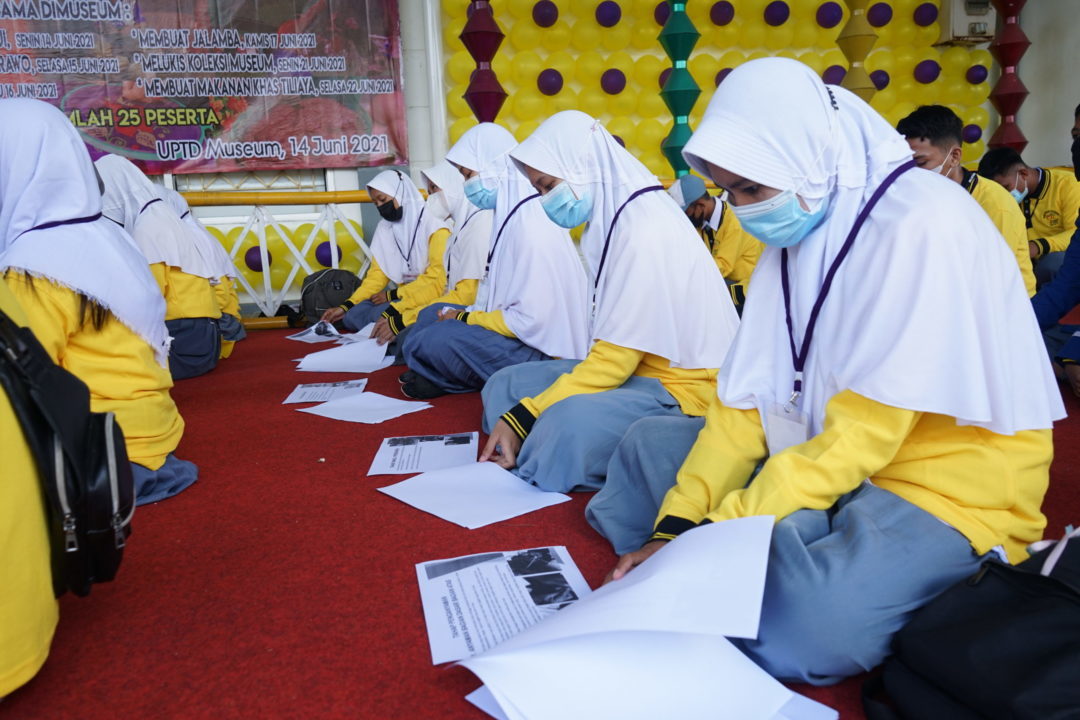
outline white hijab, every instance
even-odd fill
[[[226,277],[235,278],[237,271],[227,252],[221,244],[192,213],[186,199],[177,191],[164,187],[159,189],[159,194],[176,214],[181,218],[191,233],[195,243],[201,245],[207,254],[214,258],[214,263],[218,277]]]
[[[660,185],[656,178],[620,145],[599,122],[579,111],[563,111],[546,120],[534,133],[509,154],[520,166],[528,165],[544,173],[581,185],[588,185],[594,194],[594,208],[581,240],[581,244],[595,295],[590,332],[593,340],[601,340],[664,357],[676,368],[718,368],[722,364],[739,322],[722,277],[692,224],[668,193],[661,191],[646,192],[623,207],[634,191]],[[611,235],[606,259],[601,263],[606,239],[619,208],[624,207]]]
[[[486,311],[501,310],[506,324],[519,340],[552,357],[567,359],[583,359],[588,352],[590,341],[588,322],[589,284],[583,265],[568,231],[554,224],[541,207],[538,193],[506,157],[498,191],[489,268],[479,290],[476,303],[471,309]]]
[[[161,263],[178,268],[188,274],[209,279],[218,277],[213,256],[202,243],[196,243],[178,214],[162,199],[159,189],[130,161],[117,155],[106,155],[94,162],[105,185],[105,192],[102,200],[104,216],[123,226],[134,239],[149,264]]]
[[[379,220],[371,245],[372,252],[382,271],[395,283],[399,285],[411,282],[424,272],[428,264],[429,237],[441,228],[450,229],[447,221],[426,212],[424,199],[410,177],[405,173],[394,170],[380,172],[369,184],[368,188],[380,191],[396,199],[402,208],[402,218],[395,222]]]
[[[820,315],[808,355],[800,407],[809,417],[811,434],[822,431],[825,406],[834,395],[847,389],[889,406],[955,417],[961,425],[976,425],[1001,434],[1048,427],[1065,414],[1037,325],[1013,259],[1004,243],[986,243],[984,238],[998,234],[992,223],[961,186],[940,176],[911,170],[901,175],[877,204],[836,276]],[[737,68],[717,90],[697,131],[684,149],[684,157],[697,171],[707,173],[705,161],[763,185],[796,192],[814,208],[827,201],[829,208],[821,225],[788,252],[795,343],[800,346],[824,277],[865,203],[889,173],[911,159],[907,142],[868,105],[841,87],[827,88],[811,69],[793,60],[775,58],[752,61]],[[766,248],[755,270],[739,334],[719,377],[719,397],[728,406],[746,409],[757,407],[764,417],[773,403],[787,401],[795,381],[781,284],[780,249]]]
[[[483,277],[488,246],[491,234],[492,210],[482,210],[474,205],[465,197],[462,174],[447,161],[443,160],[428,170],[422,171],[422,175],[430,182],[439,187],[454,224],[454,232],[447,244],[443,262],[448,274],[448,290],[452,290],[463,279],[479,279]]]
[[[160,365],[167,366],[169,339],[164,320],[165,302],[141,252],[123,229],[101,216],[102,200],[90,158],[76,130],[58,109],[38,100],[0,99],[0,270],[13,269],[41,277],[82,294],[111,312],[119,321],[150,344]]]

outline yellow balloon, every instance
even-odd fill
[[[466,131],[478,123],[474,116],[460,118],[452,123],[449,130],[449,138],[451,145],[456,142]]]
[[[941,28],[936,22],[924,27],[917,27],[915,35],[915,42],[921,45],[934,43],[938,41],[941,35]]]
[[[619,136],[629,146],[634,140],[636,124],[632,118],[624,116],[617,116],[605,125],[609,132],[613,135]]]
[[[572,27],[571,34],[571,43],[574,48],[581,51],[594,51],[600,47],[600,28],[592,18],[577,20]]]
[[[657,92],[644,87],[638,95],[637,113],[640,118],[658,118],[668,113],[667,107]]]
[[[876,50],[868,55],[865,64],[867,71],[871,73],[878,70],[884,70],[892,78],[896,71],[896,63],[894,54],[888,49]]]
[[[572,89],[564,85],[563,89],[557,94],[548,99],[549,114],[565,110],[576,109],[578,105],[578,94]]]
[[[990,121],[989,113],[984,108],[976,106],[966,109],[960,114],[965,125],[977,125],[985,131]]]
[[[648,92],[659,87],[658,78],[665,66],[665,61],[654,55],[643,55],[634,62],[633,77],[636,92]],[[702,57],[706,55],[697,55],[692,57],[690,62],[691,66]]]
[[[520,123],[515,130],[514,135],[516,139],[520,142],[524,141],[527,137],[533,133],[539,125],[541,121],[535,120],[534,121],[524,122]]]
[[[982,65],[988,69],[992,67],[993,59],[988,50],[982,49],[978,49],[970,51],[970,57],[971,65]]]
[[[466,85],[458,85],[450,89],[446,96],[448,114],[454,118],[458,118],[471,117],[472,113],[463,97],[467,87]]]
[[[778,27],[768,27],[765,34],[765,46],[775,50],[788,49],[794,47],[795,30],[792,23],[789,21]]]
[[[872,97],[870,102],[871,106],[882,113],[892,108],[899,101],[898,96],[894,87],[891,85],[884,89],[876,92]]]
[[[524,22],[533,23],[532,18],[532,10],[535,0],[505,0],[502,5],[507,6],[510,12],[514,17],[517,22]],[[505,22],[505,18],[500,18],[500,14],[496,12],[495,20],[501,24]],[[463,2],[459,4],[465,5]]]
[[[766,33],[766,26],[759,18],[752,21],[744,20],[739,26],[740,45],[744,48],[751,50],[761,48],[765,45]]]
[[[667,133],[663,125],[657,120],[643,120],[638,125],[635,132],[635,146],[641,154],[639,158],[644,158],[660,156],[660,145]]]
[[[597,85],[595,88],[586,88],[581,91],[578,98],[578,109],[595,118],[598,118],[606,112],[611,97],[602,91]]]
[[[462,50],[452,54],[447,64],[447,72],[454,84],[461,85],[467,85],[473,71],[476,67],[476,63],[466,50]]]
[[[632,89],[629,86],[621,92],[612,96],[608,96],[608,112],[614,117],[626,117],[634,114],[637,106],[637,99]]]
[[[915,45],[918,32],[918,28],[910,19],[903,23],[898,23],[895,19],[892,24],[896,24],[892,31],[891,44],[896,47],[911,47]]]
[[[626,52],[614,52],[607,56],[606,68],[614,68],[622,71],[627,77],[628,85],[630,81],[630,76],[633,70],[634,62],[633,58]]]
[[[721,68],[719,59],[710,54],[703,53],[692,56],[688,64],[689,69],[695,80],[701,88],[713,87],[715,84],[715,77]]]
[[[819,28],[813,20],[799,20],[797,23],[793,17],[785,24],[790,25],[794,22],[795,24],[792,38],[790,42],[791,47],[801,50],[809,48],[814,46],[818,36],[818,32]]]
[[[564,78],[564,82],[570,82],[573,78],[574,72],[577,61],[574,55],[566,51],[556,51],[547,56],[543,62],[544,68],[552,68],[558,70]]]
[[[541,29],[531,22],[517,22],[511,28],[509,34],[509,40],[515,51],[519,51],[533,50],[541,46]],[[501,47],[499,52],[505,52],[507,48]]]
[[[570,29],[566,23],[559,23],[549,28],[543,29],[540,33],[541,45],[545,50],[552,51],[560,51],[565,50],[571,45],[571,33]]]
[[[950,75],[964,75],[971,64],[971,52],[963,47],[958,47],[954,46],[946,49],[941,53],[940,62],[942,68],[943,74]]]
[[[979,105],[985,102],[989,96],[991,88],[989,82],[984,82],[976,85],[968,84],[966,89],[967,105]]]
[[[974,143],[964,143],[962,150],[962,162],[969,163],[975,164],[986,153],[986,146],[984,138]]]
[[[613,27],[603,29],[600,34],[603,47],[611,51],[616,51],[625,50],[631,47],[631,41],[632,33],[628,24],[624,22],[620,22]]]
[[[646,50],[660,48],[658,40],[658,36],[660,28],[652,22],[651,17],[647,20],[643,19],[634,23],[631,33],[630,43],[635,49]]]
[[[464,19],[460,20],[453,20],[453,19],[443,24],[443,36],[444,46],[447,51],[453,52],[459,50],[463,50],[464,46],[459,37],[463,29],[464,23]]]
[[[746,53],[740,50],[729,50],[720,56],[719,69],[729,68],[733,69],[746,62],[748,58]]]
[[[516,52],[512,57],[512,76],[515,82],[522,88],[535,86],[538,75],[545,67],[539,55],[531,51]],[[493,67],[499,77],[504,77],[504,73]]]
[[[574,72],[574,79],[584,88],[591,88],[598,87],[600,77],[607,66],[604,58],[600,53],[593,51],[583,52],[578,56]]]
[[[541,95],[537,92],[526,91],[522,90],[514,96],[512,114],[520,122],[538,121],[544,118],[544,102]]]

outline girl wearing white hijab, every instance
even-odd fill
[[[409,367],[402,391],[412,398],[429,398],[449,392],[461,393],[480,389],[493,373],[504,367],[537,360],[585,357],[588,339],[587,278],[568,231],[552,223],[539,204],[539,195],[504,153],[486,160],[479,153],[505,143],[507,151],[516,144],[508,131],[493,123],[482,123],[467,131],[447,156],[484,180],[496,180],[493,235],[483,243],[484,253],[480,258],[480,274],[484,277],[471,305],[439,313],[442,321],[414,331],[404,344],[404,356]]]
[[[450,233],[447,216],[428,210],[435,205],[427,204],[409,176],[397,170],[382,171],[368,184],[367,189],[382,218],[376,228],[371,245],[372,259],[361,286],[341,307],[328,309],[320,319],[327,322],[341,321],[351,330],[358,331],[373,322],[377,323],[372,335],[385,343],[394,336],[383,315],[392,302],[400,302],[404,308],[428,303],[441,294],[445,285],[444,254]]]
[[[935,174],[915,171],[906,141],[863,101],[840,87],[827,88],[813,71],[795,60],[758,59],[737,68],[718,89],[683,155],[690,164],[727,191],[744,227],[768,246],[757,265],[738,336],[719,375],[719,393],[677,478],[647,458],[654,452],[663,458],[670,434],[650,435],[648,420],[635,427],[634,448],[621,448],[609,481],[624,484],[624,493],[664,499],[637,539],[652,541],[621,558],[612,575],[617,579],[650,556],[665,541],[699,524],[755,515],[776,516],[758,639],[738,641],[742,650],[777,678],[825,685],[876,666],[888,652],[890,638],[917,608],[976,569],[990,553],[1021,561],[1027,545],[1040,539],[1046,521],[1040,511],[1052,455],[1051,426],[1064,412],[1023,284],[1005,243],[986,243],[998,231],[961,186]],[[665,497],[658,486],[676,481]]]
[[[129,160],[115,155],[106,155],[95,162],[105,187],[102,202],[104,216],[126,230],[134,239],[145,258],[165,300],[165,322],[172,338],[169,367],[174,380],[197,376],[213,370],[219,358],[221,337],[218,323],[221,313],[211,283],[216,282],[220,269],[208,244],[204,239],[192,235],[177,213],[164,201],[158,188]]]
[[[454,230],[447,243],[442,265],[446,272],[442,295],[419,304],[402,301],[393,302],[383,313],[391,333],[398,341],[399,365],[405,341],[411,333],[436,321],[442,308],[467,306],[475,298],[478,284],[483,274],[485,256],[491,230],[492,211],[480,209],[470,203],[464,196],[462,176],[448,161],[444,160],[431,168],[421,172],[428,186],[428,212],[447,218]]]
[[[556,360],[511,366],[493,374],[483,389],[484,427],[491,435],[480,459],[492,459],[545,490],[598,489],[603,483],[609,458],[626,429],[638,418],[655,415],[702,415],[715,391],[715,377],[737,328],[738,319],[723,280],[689,220],[648,170],[622,147],[598,121],[579,111],[564,111],[549,118],[509,155],[541,196],[540,205],[554,222],[567,229],[588,221],[581,243],[588,270],[592,309],[588,333],[592,346],[583,361]]]
[[[0,265],[8,285],[25,311],[34,334],[56,362],[89,386],[92,411],[114,412],[124,433],[139,504],[167,498],[189,486],[197,477],[197,467],[172,455],[183,433],[184,423],[168,391],[173,384],[167,368],[169,354],[164,302],[143,255],[122,228],[102,216],[102,200],[91,160],[76,130],[58,109],[37,100],[0,100]]]
[[[210,280],[221,315],[219,319],[219,327],[222,337],[219,358],[224,359],[231,355],[236,342],[246,337],[246,332],[241,322],[238,296],[235,283],[236,269],[224,247],[215,239],[191,211],[186,199],[177,191],[167,188],[160,188],[160,194],[170,207],[188,227],[195,241],[203,243],[208,253],[213,257],[217,282]]]

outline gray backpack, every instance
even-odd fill
[[[303,281],[301,291],[301,312],[307,324],[318,322],[324,312],[345,302],[361,284],[359,278],[348,270],[328,268],[309,275]]]

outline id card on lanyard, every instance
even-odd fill
[[[857,217],[841,248],[828,270],[811,311],[801,344],[797,348],[791,309],[791,294],[788,267],[788,248],[781,250],[781,271],[786,323],[794,373],[792,392],[786,403],[774,402],[765,417],[766,437],[770,455],[774,455],[792,446],[806,442],[809,438],[809,423],[807,415],[800,407],[800,399],[803,391],[804,369],[820,312],[839,268],[849,253],[858,234],[874,208],[885,192],[898,177],[916,165],[912,159],[893,170],[874,192]]]

